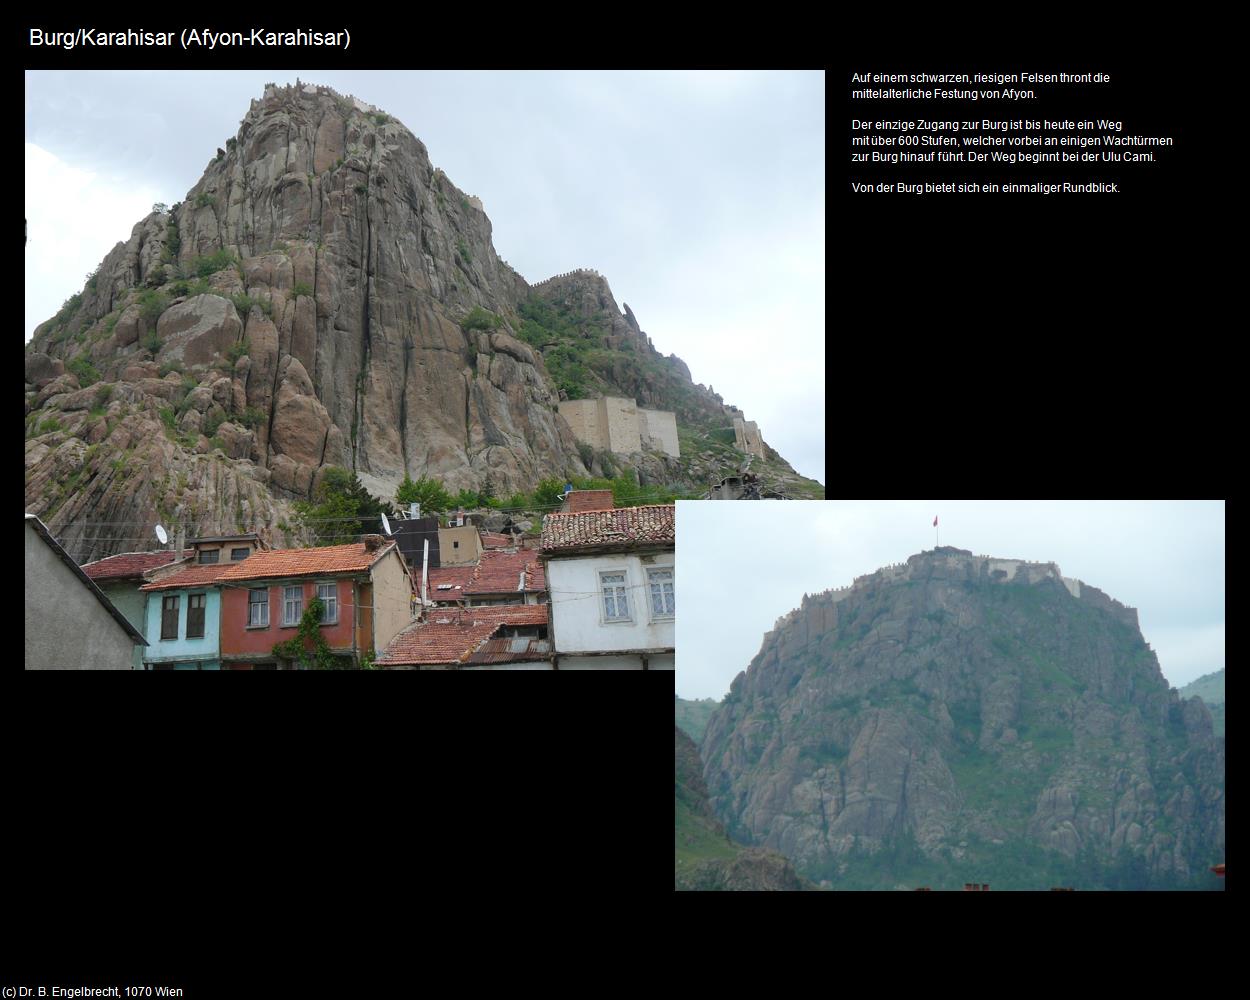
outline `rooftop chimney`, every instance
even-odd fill
[[[372,552],[377,551],[382,544],[384,540],[382,536],[377,534],[367,534],[363,536],[363,541],[367,552]]]
[[[611,490],[576,490],[565,494],[565,511],[570,513],[590,511],[610,510],[614,509],[613,495]]]

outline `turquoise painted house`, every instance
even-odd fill
[[[220,669],[220,630],[221,594],[216,582],[218,575],[230,567],[229,563],[192,566],[178,573],[138,588],[146,597],[143,633],[148,642],[144,655],[144,669]]]

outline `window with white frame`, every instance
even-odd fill
[[[303,612],[303,585],[283,587],[284,600],[283,626],[289,626],[298,625]]]
[[[665,618],[673,618],[675,611],[675,604],[673,568],[656,568],[648,570],[648,581],[651,615],[652,619]]]
[[[269,627],[269,605],[267,588],[249,589],[249,614],[248,623],[249,627]]]
[[[622,571],[616,572],[600,572],[600,578],[603,614],[604,622],[616,622],[631,621],[626,574]]]
[[[337,586],[335,582],[317,584],[317,597],[322,601],[323,607],[321,619],[321,624],[338,624]]]

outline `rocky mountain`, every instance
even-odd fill
[[[679,890],[794,890],[809,888],[795,873],[788,861],[774,852],[756,848],[744,848],[729,841],[722,826],[711,812],[701,774],[702,766],[697,748],[681,730],[675,727],[675,799],[676,827],[675,850],[675,888]]]
[[[697,745],[701,742],[708,721],[719,706],[719,702],[713,699],[686,700],[676,696],[675,707],[675,720],[677,727],[687,734]]]
[[[40,326],[26,352],[26,511],[40,515],[77,559],[97,558],[134,546],[135,525],[173,517],[202,532],[255,528],[279,545],[288,540],[292,500],[308,498],[327,466],[351,467],[376,495],[389,498],[405,473],[440,477],[452,490],[490,485],[501,494],[532,488],[540,478],[636,469],[642,483],[705,488],[709,477],[746,459],[732,448],[731,412],[711,390],[694,384],[680,359],[657,352],[628,308],[622,313],[603,277],[585,270],[530,286],[496,254],[484,208],[432,165],[424,145],[386,112],[323,87],[269,85],[181,203],[155,207],[107,257],[58,314]],[[580,447],[556,406],[563,396],[630,393],[644,405],[674,410],[691,449],[679,460],[652,450],[621,458]],[[772,450],[763,461],[803,490],[802,482]]]
[[[1215,734],[1219,736],[1225,736],[1225,671],[1222,669],[1216,672],[1202,676],[1179,690],[1179,694],[1182,699],[1201,698],[1212,715]]]
[[[977,556],[954,548],[939,548],[856,580],[852,586],[803,598],[801,606],[778,621],[709,724],[702,745],[710,802],[734,838],[777,849],[794,861],[799,873],[837,888],[956,887],[975,880],[1000,888],[1120,888],[1209,886],[1208,866],[1224,860],[1224,740],[1213,735],[1210,714],[1200,700],[1182,701],[1162,677],[1155,654],[1141,637],[1136,612],[1081,581],[1065,579],[1056,566]]]

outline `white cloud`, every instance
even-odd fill
[[[82,289],[87,273],[92,272],[118,241],[127,239],[135,223],[146,215],[158,197],[155,189],[136,179],[111,178],[70,166],[51,153],[31,143],[25,143],[25,193],[27,228],[25,255],[25,339],[28,343],[35,327],[55,314],[67,298]]]

